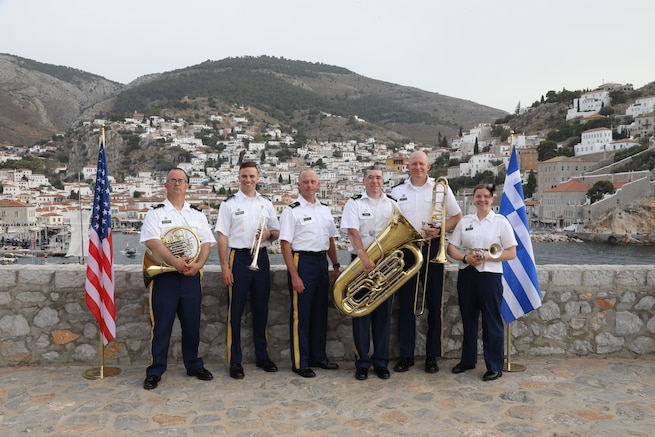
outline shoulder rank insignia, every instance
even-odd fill
[[[393,201],[398,201],[392,196],[387,194],[386,197]]]
[[[352,198],[353,200],[357,200],[363,197],[362,196],[361,194],[356,194],[358,195],[353,195]]]
[[[156,205],[155,205],[151,208],[153,209],[157,209],[165,206],[163,205],[165,204],[161,203]]]
[[[402,180],[402,181],[392,187],[393,188],[395,188],[396,187],[404,184],[406,180]]]
[[[288,205],[290,208],[294,208],[300,205],[300,202],[296,201]]]
[[[202,212],[201,208],[195,205],[190,205],[190,208],[195,210],[198,211]]]

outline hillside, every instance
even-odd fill
[[[334,126],[325,125],[321,112],[346,118],[359,117],[377,128],[368,133],[388,131],[387,139],[395,138],[435,145],[440,132],[444,136],[456,135],[460,127],[469,127],[481,122],[489,122],[507,113],[468,101],[367,78],[341,67],[262,56],[258,57],[230,58],[219,61],[210,61],[191,67],[161,74],[144,83],[133,84],[117,95],[113,111],[118,113],[147,112],[152,108],[160,108],[184,98],[208,97],[225,105],[243,105],[256,108],[286,126],[291,126],[311,138],[326,139],[328,135],[362,136],[367,133],[338,124]]]
[[[83,112],[92,109],[94,105],[109,98],[122,89],[124,86],[95,75],[71,68],[46,64],[6,54],[0,54],[0,145],[25,145],[30,146],[39,141],[50,138],[54,133],[65,132],[78,120]]]
[[[44,64],[11,55],[0,55],[0,145],[17,144],[30,145],[57,132],[64,132],[82,119],[89,120],[99,115],[145,113],[163,113],[185,108],[182,101],[203,98],[209,99],[209,111],[243,104],[267,120],[297,129],[310,138],[327,139],[329,135],[345,137],[375,136],[390,141],[411,141],[434,145],[439,135],[448,136],[456,134],[460,127],[467,128],[481,122],[489,122],[507,114],[503,111],[464,100],[371,79],[337,66],[267,57],[230,58],[219,61],[209,61],[192,67],[141,77],[127,85],[118,84],[95,75],[66,67]],[[366,126],[326,120],[320,113],[332,114],[348,120],[358,117],[367,121]],[[197,110],[194,116],[203,117],[209,114]]]

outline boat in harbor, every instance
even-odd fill
[[[125,249],[120,252],[129,258],[132,258],[136,256],[136,248],[131,247],[130,248],[129,243],[127,243]]]
[[[0,257],[0,265],[8,265],[15,264],[17,260],[17,257],[12,253],[3,253]]]

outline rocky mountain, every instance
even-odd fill
[[[214,109],[237,104],[247,106],[272,122],[300,130],[305,136],[326,139],[331,135],[351,136],[380,135],[389,141],[411,141],[436,145],[439,135],[449,136],[482,122],[491,122],[508,114],[503,111],[469,101],[367,78],[344,68],[322,64],[267,57],[230,58],[219,61],[210,61],[183,69],[144,76],[125,86],[86,72],[66,67],[49,65],[7,54],[0,54],[0,145],[18,144],[29,145],[57,133],[66,131],[81,120],[88,120],[100,115],[131,115],[135,112],[144,113],[164,112],[168,109],[179,109],[185,101],[206,97]],[[367,121],[369,129],[362,131],[361,126],[327,121],[325,114],[337,115],[346,120],[358,119]]]
[[[584,227],[584,232],[600,233],[623,234],[628,234],[641,233],[650,235],[655,234],[655,198],[648,198],[640,201],[636,201],[624,206],[618,207],[608,212],[598,220]]]
[[[77,122],[86,111],[93,111],[95,105],[109,99],[125,87],[121,84],[107,80],[99,76],[68,67],[50,65],[6,54],[0,54],[0,145],[25,145],[30,146],[41,140],[50,138],[53,134],[64,132]]]

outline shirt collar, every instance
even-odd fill
[[[171,202],[167,199],[165,199],[163,203],[165,205],[165,209],[168,211],[176,209]],[[190,205],[186,200],[181,210],[181,211],[186,210],[190,210]]]

